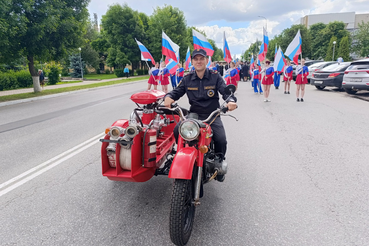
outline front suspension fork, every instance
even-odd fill
[[[200,193],[202,178],[202,166],[198,166],[198,170],[197,175],[195,181],[195,193],[194,202],[193,202],[195,206],[197,206],[201,204],[200,201]]]

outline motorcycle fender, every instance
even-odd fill
[[[173,160],[169,173],[168,177],[174,179],[185,179],[189,180],[192,178],[192,174],[196,159],[197,155],[197,150],[193,147],[187,147],[179,150],[176,154]]]

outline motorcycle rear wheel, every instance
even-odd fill
[[[193,226],[195,213],[195,207],[193,203],[193,184],[192,180],[188,180],[176,179],[173,186],[172,193],[171,202],[170,219],[169,223],[170,231],[170,236],[173,243],[180,246],[186,245],[190,238]]]

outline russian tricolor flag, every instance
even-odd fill
[[[231,62],[232,59],[230,50],[228,44],[226,40],[225,31],[224,34],[224,43],[223,47],[224,59],[227,63]]]
[[[193,37],[194,49],[204,49],[206,52],[208,56],[212,56],[214,52],[213,48],[204,35],[200,33],[193,29],[192,28],[193,33]]]
[[[289,45],[286,50],[286,56],[287,56],[292,60],[293,60],[296,65],[298,64],[298,56],[302,53],[301,49],[302,41],[300,33],[300,31],[299,29],[295,37]]]
[[[273,68],[274,66],[274,71],[277,71],[282,72],[284,68],[285,64],[285,58],[283,53],[280,47],[279,48],[277,51],[275,58]]]
[[[255,65],[254,64],[254,60],[253,53],[251,58],[250,65],[250,73],[251,75],[253,68],[254,70]]]
[[[211,55],[209,58],[209,60],[207,66],[208,69],[211,65],[211,61],[212,63],[211,59]]]
[[[178,60],[176,54],[179,50],[179,46],[172,41],[163,31],[162,34],[162,54],[166,56],[167,56],[172,59],[176,62],[178,62]]]
[[[141,60],[150,61],[153,63],[151,64],[155,64],[155,61],[151,54],[143,44],[136,39],[135,39],[138,45],[141,52]]]
[[[258,55],[258,59],[261,61],[263,61],[265,58],[267,53],[269,41],[268,37],[267,32],[264,28],[263,26],[263,39],[260,49],[260,51]]]
[[[186,54],[185,66],[185,70],[189,70],[189,68],[191,65],[191,58],[190,49],[189,46]]]
[[[166,66],[166,68],[170,71],[168,72],[172,75],[176,74],[176,71],[178,67],[177,62],[176,62],[172,59],[167,59],[165,60]]]

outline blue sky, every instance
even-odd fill
[[[294,24],[299,23],[301,17],[310,14],[335,13],[344,12],[369,13],[369,0],[316,0],[302,1],[280,0],[276,1],[270,0],[196,0],[176,1],[146,0],[91,0],[88,8],[91,16],[95,13],[97,13],[99,21],[108,9],[109,5],[127,3],[133,9],[151,15],[155,7],[162,7],[166,4],[171,5],[178,8],[184,12],[188,26],[195,26],[206,33],[208,38],[214,39],[219,49],[222,48],[222,42],[223,32],[226,32],[227,41],[229,45],[232,54],[239,54],[247,49],[252,42],[262,38],[262,28],[267,24],[269,36],[270,38],[281,33],[284,29],[289,27]],[[267,20],[260,17],[258,16],[264,16]]]

